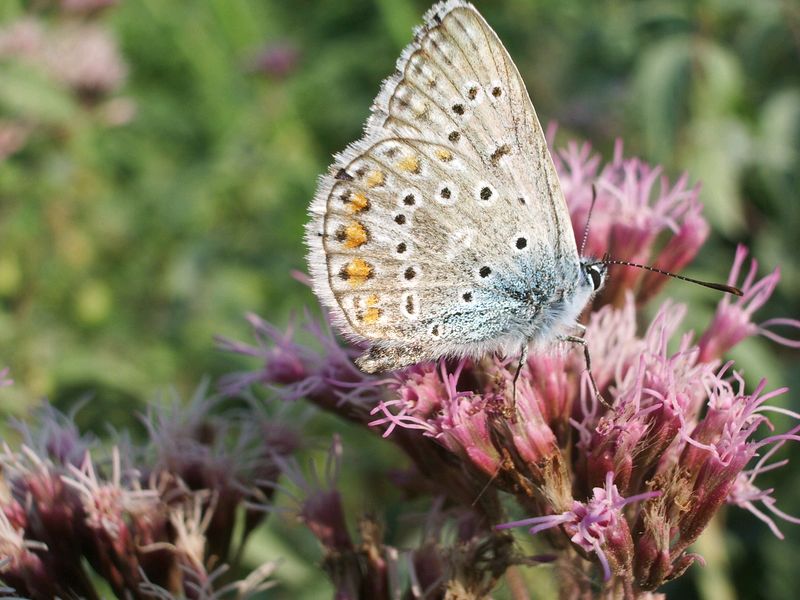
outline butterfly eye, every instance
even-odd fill
[[[596,291],[603,285],[604,281],[604,274],[601,270],[598,265],[590,265],[585,268],[591,280],[594,291]]]

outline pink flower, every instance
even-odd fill
[[[593,154],[589,145],[572,142],[553,156],[570,211],[577,244],[581,244],[593,195],[596,190],[595,205],[584,251],[587,256],[601,257],[607,254],[616,259],[654,265],[659,269],[675,272],[687,265],[696,255],[709,233],[709,228],[701,213],[698,187],[687,188],[688,178],[685,174],[676,183],[670,183],[660,167],[653,167],[636,158],[624,158],[622,143],[618,139],[612,161],[601,168],[599,155]],[[619,265],[612,265],[606,285],[595,302],[597,306],[607,303],[621,305],[628,289],[635,289],[638,304],[654,296],[666,283],[665,277]],[[659,249],[656,243],[668,231],[670,236]]]
[[[439,399],[438,409],[425,421],[430,428],[430,434],[453,452],[462,451],[474,459],[481,468],[492,474],[496,465],[497,457],[489,437],[489,416],[485,409],[486,403],[481,395],[471,392],[458,392],[455,387],[459,376],[463,370],[464,362],[460,362],[452,374],[443,369],[443,376],[447,382],[447,394]]]
[[[247,512],[241,533],[234,532],[234,525],[248,502],[262,501],[260,516],[268,499],[259,486],[274,485],[277,475],[274,461],[294,451],[297,442],[274,423],[268,428],[258,410],[228,414],[226,419],[212,413],[218,399],[206,397],[203,387],[187,408],[176,402],[172,409],[154,413],[147,425],[153,439],[145,448],[125,444],[124,452],[114,447],[108,462],[95,462],[89,452],[87,438],[81,435],[71,418],[47,406],[36,415],[36,428],[17,425],[26,444],[17,452],[5,443],[0,450],[2,481],[0,497],[0,553],[12,559],[0,564],[0,577],[14,587],[19,594],[32,598],[75,597],[97,598],[96,583],[100,578],[115,596],[123,597],[142,590],[142,584],[162,598],[187,597],[200,590],[209,598],[236,589],[240,591],[263,589],[275,563],[268,563],[233,588],[219,579],[228,567],[219,561],[236,554],[258,520]],[[140,467],[123,467],[123,460],[130,464],[139,461]]]
[[[339,436],[334,436],[322,474],[315,469],[306,477],[295,460],[286,460],[283,465],[284,472],[294,488],[286,490],[297,505],[296,515],[308,528],[321,544],[325,554],[324,567],[335,586],[335,598],[376,598],[389,597],[388,589],[392,585],[391,574],[396,567],[396,550],[383,547],[380,527],[368,517],[362,517],[359,524],[360,544],[353,539],[348,527],[347,517],[341,495],[337,488],[339,473],[342,463],[343,448]]]
[[[781,276],[777,268],[768,276],[756,281],[758,262],[753,258],[749,271],[741,285],[743,296],[733,299],[727,295],[721,299],[713,320],[698,342],[700,349],[700,361],[707,362],[719,358],[744,339],[759,333],[780,344],[795,348],[800,348],[800,340],[794,340],[777,334],[769,328],[776,326],[784,326],[800,331],[800,321],[794,319],[778,318],[770,319],[758,325],[752,322],[753,314],[765,304],[774,290]],[[741,270],[748,253],[746,246],[738,245],[736,255],[728,280],[728,285],[736,285],[739,281]]]
[[[773,497],[774,489],[759,489],[755,484],[755,478],[761,474],[783,466],[789,462],[785,459],[767,465],[768,460],[778,451],[787,440],[787,437],[778,437],[774,442],[771,448],[762,456],[752,468],[739,473],[728,494],[727,502],[745,509],[767,524],[776,537],[783,540],[784,536],[771,516],[757,507],[758,502],[770,513],[790,523],[800,524],[800,518],[788,514],[777,508],[776,501]],[[800,425],[787,432],[791,435],[800,431]]]
[[[0,563],[0,577],[12,587],[2,589],[2,593],[12,593],[16,590],[29,590],[41,597],[54,597],[58,594],[59,588],[53,584],[50,574],[50,565],[35,552],[48,549],[44,543],[29,540],[25,538],[24,530],[13,525],[2,511],[0,514],[0,555],[4,558]]]
[[[375,427],[389,424],[382,436],[388,437],[397,426],[412,429],[418,429],[434,436],[438,431],[433,424],[428,423],[426,419],[439,409],[442,397],[451,392],[437,371],[436,366],[431,364],[424,364],[411,367],[397,374],[397,381],[392,384],[397,390],[397,398],[389,400],[380,399],[374,408],[370,411],[371,415],[381,414],[380,418],[369,421],[368,426]]]
[[[64,27],[51,32],[48,36],[43,58],[46,68],[54,77],[87,99],[108,94],[116,91],[120,88],[127,76],[128,69],[118,50],[116,41],[108,30],[92,24],[85,24]]]
[[[340,439],[336,436],[329,450],[322,477],[316,473],[309,477],[304,476],[296,462],[292,461],[283,463],[283,472],[301,493],[296,497],[299,504],[299,518],[304,521],[325,548],[332,552],[343,552],[352,551],[354,546],[349,533],[340,494],[336,488],[341,467],[343,449]]]
[[[131,558],[137,554],[138,532],[131,529],[131,515],[158,511],[159,498],[155,490],[130,490],[122,485],[119,450],[115,448],[112,453],[112,471],[111,480],[107,482],[98,477],[88,452],[80,468],[68,465],[69,475],[62,475],[61,480],[76,492],[82,504],[83,524],[89,532],[84,538],[88,547],[85,551],[95,571],[108,580],[119,590],[135,588],[140,583],[139,563]]]
[[[218,345],[222,350],[242,355],[261,358],[262,368],[253,372],[233,373],[222,378],[219,385],[222,393],[229,396],[239,394],[256,384],[279,390],[282,397],[290,401],[305,397],[324,408],[333,409],[344,403],[367,406],[372,404],[376,396],[375,379],[366,375],[356,368],[352,361],[357,351],[344,348],[334,339],[329,326],[312,320],[307,315],[305,329],[317,342],[319,349],[314,349],[294,342],[294,322],[283,332],[256,316],[249,313],[247,317],[257,342],[255,346],[223,338],[218,338]]]
[[[248,314],[246,318],[251,326],[256,342],[256,346],[218,337],[218,347],[225,351],[261,359],[264,364],[264,369],[250,373],[235,373],[225,376],[220,382],[220,389],[226,394],[231,395],[240,393],[256,383],[264,385],[279,384],[288,387],[298,381],[309,381],[310,372],[319,368],[318,364],[319,356],[294,341],[294,323],[290,324],[286,331],[282,332],[254,314]],[[297,390],[300,396],[307,395],[308,389]]]
[[[90,448],[94,446],[96,442],[92,435],[81,434],[74,420],[74,414],[64,415],[47,402],[38,409],[36,427],[32,428],[25,422],[11,419],[11,424],[19,433],[25,446],[29,451],[29,455],[50,461],[60,466],[73,465],[77,466],[81,464]],[[80,408],[80,403],[74,412]]]
[[[661,493],[657,491],[647,492],[626,498],[620,496],[617,486],[613,484],[613,472],[607,472],[604,487],[596,487],[592,489],[593,494],[588,502],[574,501],[573,508],[560,514],[529,518],[496,526],[497,530],[532,525],[529,532],[535,534],[553,527],[562,526],[571,542],[585,551],[595,553],[602,566],[605,580],[611,579],[612,570],[609,561],[609,552],[617,561],[621,557],[629,558],[632,553],[632,545],[631,536],[621,510],[626,505],[656,497]],[[618,565],[619,569],[625,565]],[[613,540],[613,544],[608,543]]]

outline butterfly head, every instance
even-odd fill
[[[603,262],[599,262],[595,259],[585,257],[580,258],[580,268],[582,276],[582,284],[590,289],[592,295],[600,290],[604,285],[607,273],[607,265]]]

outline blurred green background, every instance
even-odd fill
[[[45,396],[64,410],[89,393],[94,400],[81,412],[81,425],[96,430],[134,425],[133,414],[167,384],[191,391],[203,375],[215,377],[241,365],[213,349],[214,334],[248,338],[243,313],[251,310],[279,324],[315,301],[308,290],[289,276],[292,269],[305,269],[301,235],[307,206],[331,155],[359,136],[372,99],[429,3],[418,0],[169,0],[1,0],[0,5],[0,367],[9,366],[17,385],[2,391],[2,413],[23,415]],[[702,199],[714,231],[690,273],[719,281],[726,277],[736,241],[748,243],[766,271],[780,265],[783,282],[759,318],[800,315],[800,266],[796,260],[800,202],[800,3],[795,0],[503,0],[475,3],[506,44],[524,76],[542,121],[559,123],[559,139],[587,139],[608,158],[615,139],[623,138],[626,152],[663,165],[672,177],[685,170],[703,184]],[[779,541],[753,516],[737,510],[726,513],[727,526],[700,549],[713,564],[704,570],[697,567],[673,591],[676,597],[795,598],[799,581],[800,527],[786,524],[787,541]],[[733,354],[752,381],[764,375],[773,387],[786,384],[800,390],[796,353],[753,338]],[[304,552],[274,545],[295,535],[278,531],[250,548],[264,559],[295,553],[278,575],[287,590],[305,591],[316,576],[314,543],[303,537]],[[800,515],[800,453],[793,449],[795,464],[777,474],[779,506]],[[692,302],[691,325],[702,327],[719,298],[672,282],[668,293]],[[800,407],[798,391],[782,399],[786,406]]]

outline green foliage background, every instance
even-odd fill
[[[82,425],[101,432],[106,424],[137,427],[134,416],[166,384],[190,391],[204,375],[217,376],[239,366],[212,348],[214,334],[246,338],[245,310],[280,323],[315,300],[289,273],[305,267],[301,235],[306,208],[331,154],[359,136],[371,101],[428,4],[419,0],[169,0],[123,0],[97,18],[115,36],[129,71],[125,85],[111,95],[136,103],[132,120],[112,127],[103,118],[103,106],[79,99],[66,88],[11,61],[0,59],[0,120],[21,121],[33,127],[25,146],[0,163],[0,366],[8,365],[18,385],[3,391],[3,413],[23,415],[44,396],[65,409],[88,393],[93,399],[79,416]],[[624,139],[626,152],[662,164],[673,177],[684,170],[704,184],[702,198],[715,233],[689,272],[711,279],[725,279],[736,241],[750,245],[765,271],[779,265],[784,278],[774,298],[758,317],[800,315],[800,264],[796,257],[800,215],[800,4],[791,0],[506,0],[475,2],[505,42],[525,78],[541,119],[560,123],[560,139],[587,139],[608,157],[616,137]],[[712,564],[698,568],[673,591],[677,597],[793,598],[797,590],[800,528],[786,524],[787,541],[778,541],[751,515],[730,510],[725,528],[716,530],[701,549]],[[311,540],[283,525],[253,543],[253,558],[289,557],[277,577],[300,597],[319,597],[319,576],[311,567],[318,558]],[[793,385],[783,403],[800,407],[797,354],[756,338],[745,343],[734,356],[752,380],[767,375],[772,386]],[[52,24],[65,18],[49,2],[1,1],[0,28],[32,13]],[[800,458],[794,449],[795,465],[775,475],[781,507],[800,515]],[[672,283],[668,293],[692,302],[691,321],[698,327],[707,321],[717,297]],[[298,53],[286,74],[269,74],[252,67],[264,51]],[[374,441],[364,436],[344,444],[354,456]],[[369,468],[352,485],[369,485]]]

